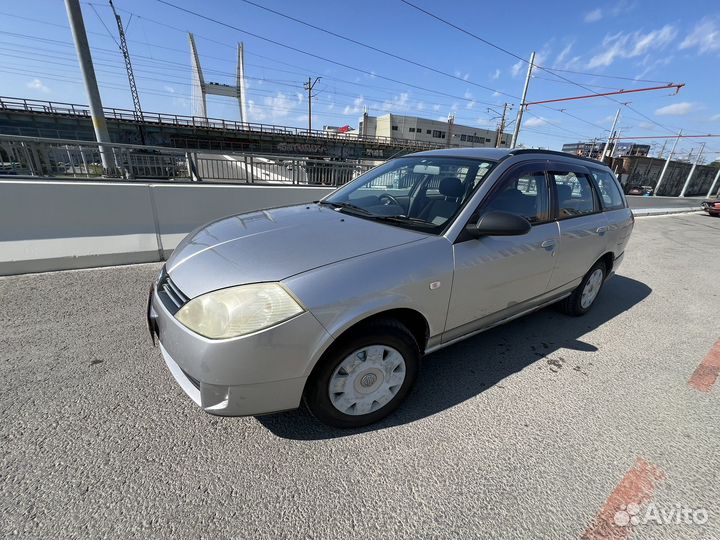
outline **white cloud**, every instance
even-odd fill
[[[434,111],[439,111],[440,109],[440,105],[438,104],[432,106],[433,110]]]
[[[571,52],[574,43],[571,42],[563,48],[563,50],[559,53],[554,62],[555,67],[561,66]]]
[[[674,40],[677,34],[677,29],[671,25],[666,25],[659,29],[646,33],[639,31],[625,34],[621,33],[606,36],[603,40],[601,47],[602,51],[591,58],[588,64],[588,68],[606,67],[611,65],[617,59],[638,57],[652,50],[661,50]]]
[[[659,108],[655,112],[656,115],[661,116],[679,116],[687,114],[695,108],[693,104],[689,102],[681,102]]]
[[[50,89],[43,83],[41,79],[36,78],[29,82],[25,85],[30,89],[39,91],[45,93],[49,93]]]
[[[546,119],[539,117],[533,117],[528,119],[523,122],[525,126],[530,127],[536,127],[545,125],[549,123]]]
[[[710,117],[710,121],[720,121],[720,113],[718,114],[716,114]]]
[[[424,110],[425,106],[425,104],[421,101],[416,104],[416,108],[419,112],[420,111]]]
[[[384,101],[381,105],[382,110],[387,111],[401,112],[410,109],[409,98],[409,93],[405,92],[401,92],[398,96],[394,96],[392,100],[388,100]]]
[[[680,49],[685,49],[697,47],[699,53],[703,53],[720,51],[720,25],[717,19],[706,17],[700,21],[689,35],[687,35],[680,45]]]
[[[252,100],[248,100],[248,115],[251,121],[266,121],[272,123],[277,122],[281,119],[288,117],[296,108],[298,104],[295,99],[279,91],[276,95],[263,98],[261,105]]]
[[[499,79],[501,72],[501,70],[500,69],[496,69],[490,77],[492,80],[496,80]]]
[[[176,91],[173,86],[165,85],[163,87],[163,91],[164,90],[169,93],[174,94]]]
[[[476,120],[475,124],[480,127],[496,127],[496,125],[494,121],[487,118],[481,117]]]
[[[346,105],[343,110],[343,115],[354,115],[359,113],[363,111],[364,107],[365,101],[363,96],[357,96],[353,101],[353,105]]]
[[[468,90],[465,90],[464,95],[463,97],[466,99],[472,99],[473,97],[472,93]]]
[[[599,21],[603,16],[602,10],[599,8],[597,8],[587,13],[584,18],[585,22],[591,23],[594,22]]]
[[[473,109],[476,103],[473,99],[472,101],[467,102],[466,107],[468,109]]]

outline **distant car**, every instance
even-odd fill
[[[703,210],[707,212],[709,215],[717,217],[720,216],[720,199],[710,199],[702,201],[702,206]]]
[[[413,386],[423,355],[556,302],[571,316],[589,312],[607,278],[619,267],[635,221],[612,171],[600,162],[548,151],[496,149],[446,149],[419,153],[391,160],[364,174],[319,201],[222,218],[196,230],[180,243],[150,288],[147,316],[150,334],[158,337],[166,365],[185,392],[208,413],[230,416],[254,415],[295,408],[303,401],[315,417],[329,425],[354,428],[380,420],[398,406]]]
[[[637,195],[641,196],[648,195],[652,195],[653,191],[653,186],[647,186],[633,185],[628,188],[627,193],[629,195]]]

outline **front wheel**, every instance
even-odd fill
[[[406,327],[393,320],[380,320],[358,327],[342,338],[326,353],[308,383],[304,398],[306,406],[317,419],[331,426],[345,428],[355,428],[379,421],[398,407],[413,386],[419,369],[420,351],[416,340]]]
[[[584,277],[579,286],[575,289],[571,295],[559,303],[560,309],[567,314],[575,316],[583,315],[590,310],[596,299],[605,280],[606,274],[606,268],[604,262],[599,261],[592,267]]]

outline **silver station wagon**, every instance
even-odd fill
[[[153,340],[157,335],[165,362],[182,389],[204,410],[215,415],[255,415],[296,408],[303,402],[318,420],[337,427],[357,427],[377,421],[395,409],[412,389],[423,355],[555,302],[570,315],[582,315],[591,309],[605,280],[619,267],[635,221],[612,171],[599,162],[550,151],[495,149],[450,149],[417,153],[385,162],[319,201],[223,218],[194,231],[178,246],[152,286],[147,316]]]

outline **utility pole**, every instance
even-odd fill
[[[524,110],[526,107],[526,99],[535,59],[535,53],[534,50],[531,54],[529,63],[520,106],[517,113],[516,123],[511,142],[510,148],[515,148],[519,134]]]
[[[700,150],[696,159],[690,171],[681,191],[678,197],[684,197],[687,189],[689,185],[694,172],[700,160],[705,146],[705,141],[701,145]]]
[[[308,135],[310,135],[312,131],[312,100],[313,96],[312,92],[316,83],[322,78],[317,76],[314,81],[309,76],[307,83],[304,83],[304,87],[308,92]]]
[[[666,147],[667,141],[667,139],[664,139],[662,147],[657,157],[661,159],[663,155]]]
[[[79,0],[65,0],[65,4],[69,22],[75,44],[77,54],[87,93],[93,125],[96,137],[97,143],[111,143],[108,131],[96,78]],[[111,168],[109,156],[101,144],[99,150],[103,167],[106,171]]]
[[[682,135],[682,130],[680,130],[674,142],[670,152],[667,158],[657,182],[655,188],[653,192],[653,196],[657,196],[660,186],[663,180],[671,159],[673,154],[680,139]]]
[[[610,143],[615,131],[616,126],[620,116],[621,108],[618,108],[611,127],[610,133],[604,147],[602,156],[600,161],[604,161],[608,151]]]
[[[446,147],[449,148],[451,147],[451,141],[453,134],[453,127],[455,119],[455,117],[454,113],[450,113],[448,116],[448,127]]]
[[[719,168],[715,176],[712,184],[708,192],[707,197],[708,198],[710,198],[715,187],[720,177],[720,168]]]
[[[617,146],[618,140],[620,136],[621,132],[622,131],[618,129],[617,132],[617,134],[614,140],[612,149],[610,155],[611,159],[615,154],[615,153]]]
[[[512,105],[508,103],[504,103],[503,109],[497,135],[495,144],[495,148],[500,148],[501,140],[504,136],[504,132],[506,125],[506,119],[507,111],[512,108]]]

